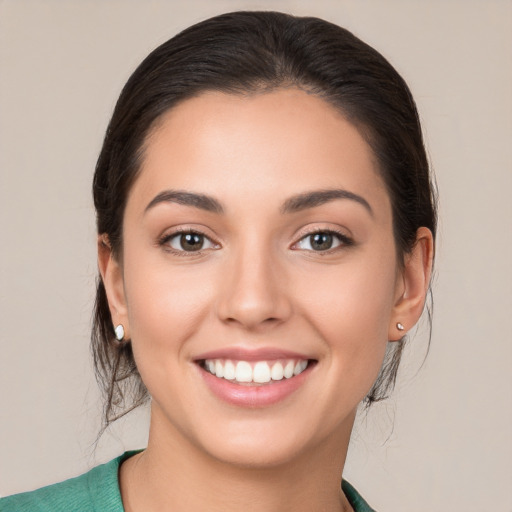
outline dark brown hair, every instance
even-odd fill
[[[391,199],[395,241],[400,261],[413,247],[418,227],[424,226],[436,233],[436,211],[434,194],[417,111],[410,91],[403,79],[379,53],[343,28],[317,18],[293,16],[275,12],[234,12],[209,19],[190,27],[157,48],[139,65],[122,90],[109,125],[95,171],[93,190],[98,232],[108,237],[115,257],[121,258],[123,217],[128,193],[138,174],[143,156],[144,142],[160,116],[180,102],[206,91],[219,91],[231,94],[247,94],[288,86],[303,88],[327,101],[357,127],[372,148]],[[92,336],[92,349],[98,381],[105,395],[104,426],[146,401],[148,394],[136,367],[130,343],[116,343],[104,285],[98,277]],[[379,376],[365,400],[367,404],[384,399],[394,386],[405,339],[390,344]]]

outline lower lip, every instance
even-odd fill
[[[298,375],[288,379],[283,379],[279,381],[272,381],[267,384],[241,384],[221,378],[216,377],[204,369],[198,366],[201,375],[210,390],[220,399],[235,406],[251,408],[266,407],[282,401],[292,394],[303,384],[310,374],[312,366],[311,362],[306,369]]]

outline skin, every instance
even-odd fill
[[[418,231],[416,245],[400,267],[393,238],[390,200],[371,150],[354,126],[323,100],[294,88],[247,96],[206,93],[186,101],[164,115],[148,139],[141,172],[129,194],[124,220],[122,262],[113,258],[107,244],[99,243],[99,262],[115,324],[123,324],[143,380],[152,397],[150,434],[147,451],[124,462],[120,472],[121,492],[126,511],[183,511],[222,510],[271,511],[352,510],[339,486],[357,406],[369,390],[379,373],[388,341],[401,338],[396,322],[410,329],[421,315],[429,281],[433,249],[432,236],[426,227]],[[275,347],[298,352],[316,361],[302,385],[287,398],[264,408],[239,407],[222,401],[207,388],[195,360],[200,353],[233,346],[245,348]],[[338,198],[298,211],[283,213],[283,204],[295,195],[341,188],[365,199],[372,211],[354,199]],[[146,209],[157,195],[172,189],[211,196],[223,206],[223,214],[165,200]],[[180,230],[193,230],[206,236],[205,248],[198,252],[177,251],[161,239]],[[309,233],[331,230],[351,239],[351,244],[336,240],[334,249],[313,251]],[[179,251],[179,238],[172,239]]]

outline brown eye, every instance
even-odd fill
[[[303,250],[320,252],[334,249],[343,245],[351,245],[352,241],[347,237],[338,233],[329,231],[320,231],[308,235],[304,237],[298,242],[297,247]]]
[[[313,250],[320,251],[327,250],[332,248],[333,242],[333,235],[329,233],[317,233],[310,236],[310,244]]]
[[[204,242],[204,236],[193,233],[184,234],[180,235],[179,239],[179,243],[182,249],[186,251],[196,251],[200,250],[203,246]]]
[[[212,241],[202,234],[193,232],[188,232],[184,233],[178,233],[172,236],[168,239],[168,243],[172,249],[182,252],[196,252],[205,249],[209,249],[215,247]]]

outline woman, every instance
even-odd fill
[[[342,474],[357,405],[383,399],[393,387],[405,337],[423,312],[433,261],[436,212],[417,112],[407,85],[381,55],[345,30],[321,20],[268,12],[237,12],[216,17],[189,28],[152,52],[133,74],[120,95],[98,162],[93,186],[98,228],[99,279],[93,335],[96,368],[106,396],[105,425],[151,397],[151,424],[147,450],[126,453],[78,478],[0,501],[3,510],[110,510],[114,511],[279,510],[372,511]]]

